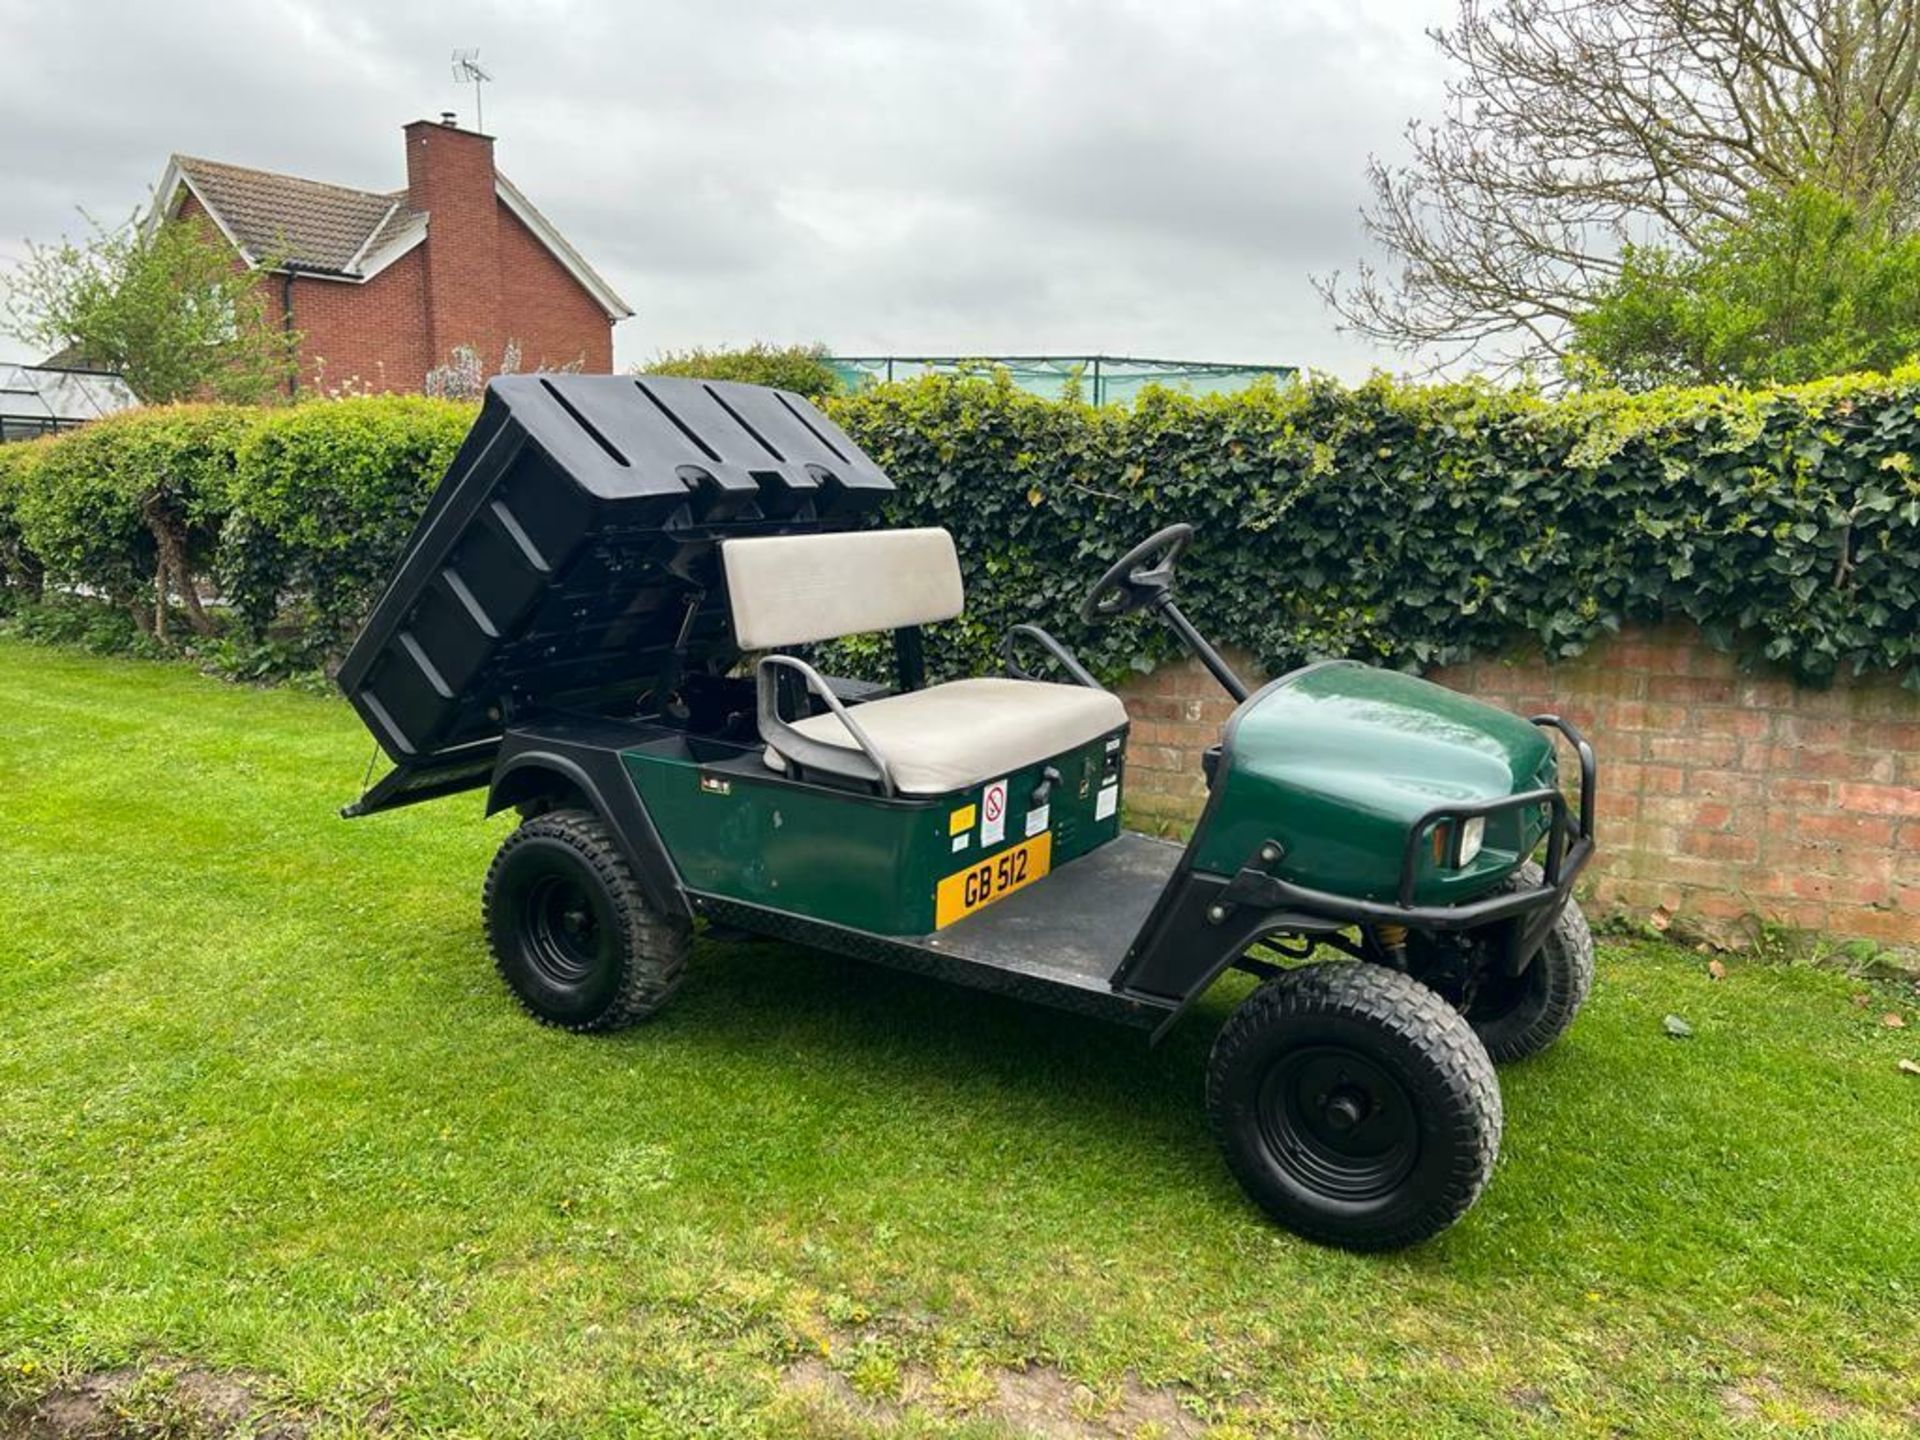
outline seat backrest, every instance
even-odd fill
[[[942,527],[764,537],[723,541],[721,551],[736,642],[743,650],[767,649],[953,619],[964,609],[964,591],[953,540]]]

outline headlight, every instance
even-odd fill
[[[1483,846],[1485,830],[1485,817],[1471,817],[1463,822],[1445,821],[1437,823],[1431,831],[1433,860],[1437,867],[1452,868],[1456,866],[1456,857],[1453,842],[1453,827],[1457,822],[1460,826],[1459,841],[1457,855],[1457,867],[1464,868],[1476,858]]]
[[[1464,867],[1472,862],[1480,852],[1483,846],[1485,830],[1485,816],[1469,818],[1463,823],[1459,847],[1459,864]]]

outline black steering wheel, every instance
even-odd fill
[[[1177,561],[1192,540],[1193,526],[1182,523],[1164,528],[1137,545],[1115,562],[1088,592],[1079,610],[1083,622],[1096,623],[1111,620],[1158,602],[1171,588]]]

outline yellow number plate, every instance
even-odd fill
[[[1051,832],[1042,832],[1029,840],[940,880],[936,892],[936,928],[943,928],[1041,878],[1049,872],[1051,855]]]

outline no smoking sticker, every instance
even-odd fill
[[[988,784],[985,788],[981,806],[980,839],[982,846],[996,845],[1004,839],[1006,821],[1008,781],[1004,778]]]

